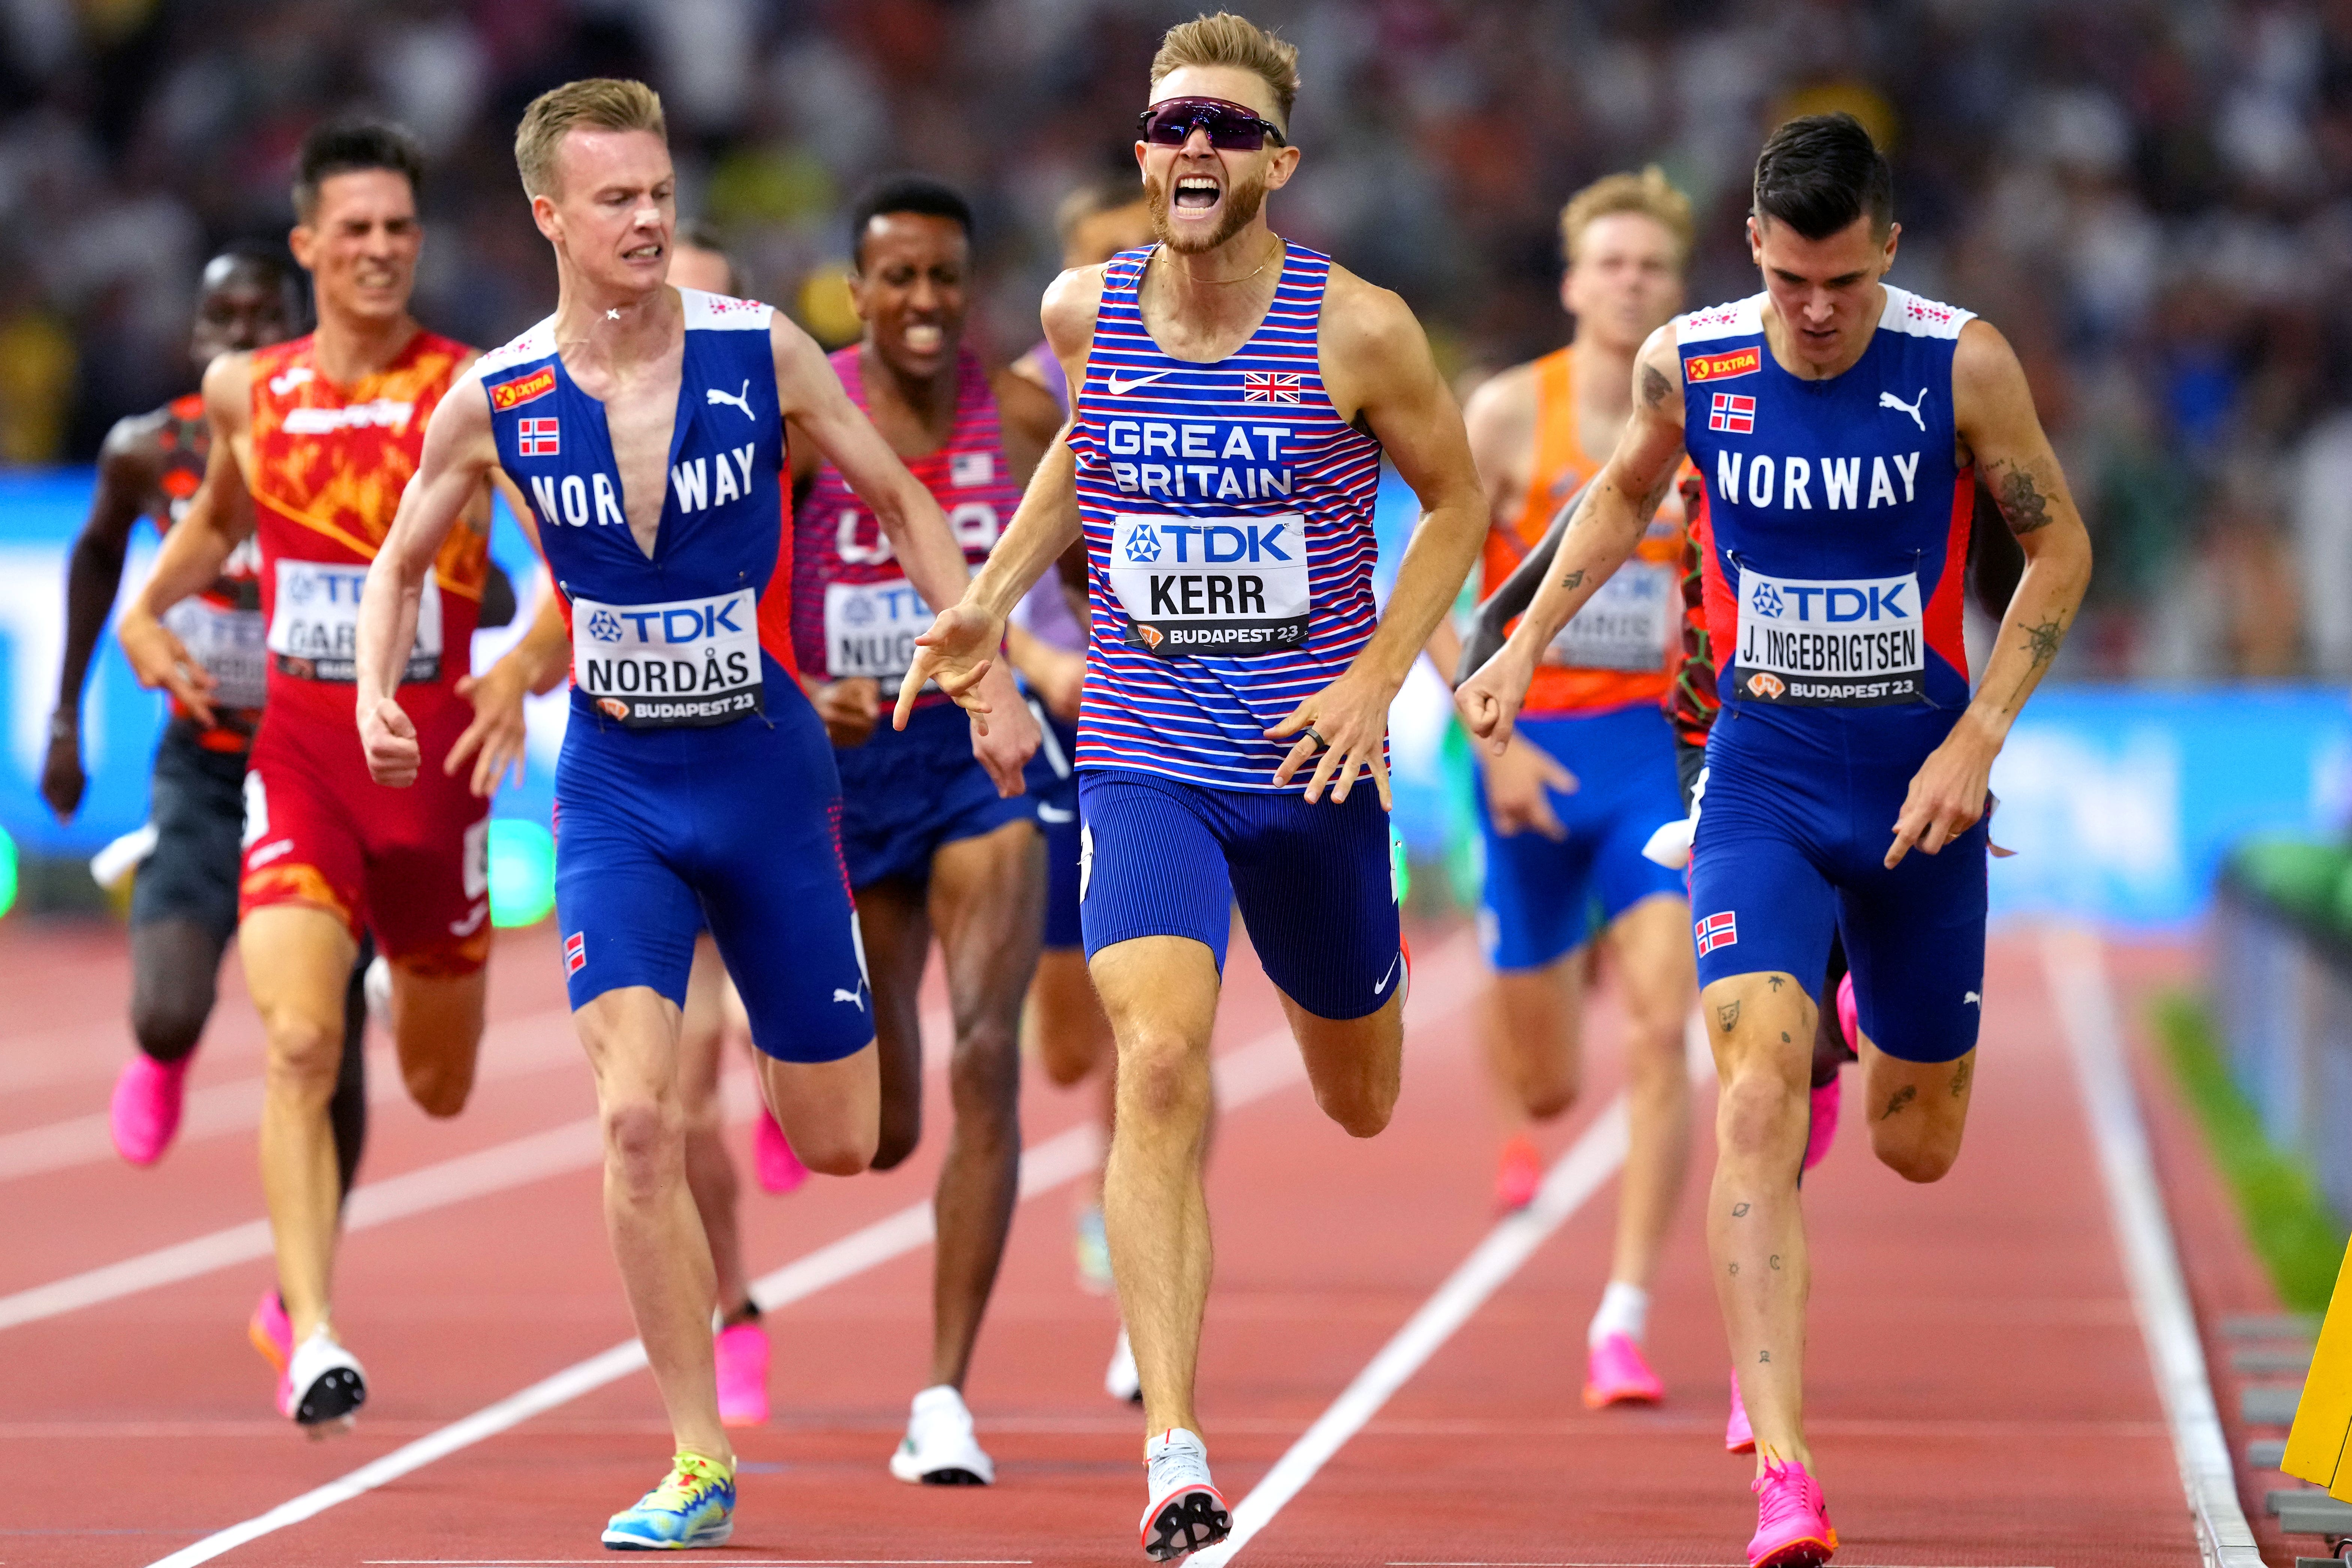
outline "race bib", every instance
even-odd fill
[[[866,584],[828,583],[824,611],[828,674],[832,679],[870,676],[892,690],[911,666],[915,638],[931,624],[933,613],[908,582],[897,579]]]
[[[574,680],[604,715],[631,729],[715,725],[763,710],[763,680],[758,639],[758,610],[755,591],[746,588],[726,595],[639,605],[611,605],[583,598],[573,599]]]
[[[192,596],[174,605],[163,617],[163,624],[179,639],[193,659],[217,682],[211,700],[219,707],[249,710],[264,706],[268,658],[267,629],[259,611],[229,607],[201,596]]]
[[[1739,584],[1734,681],[1738,698],[1797,705],[1880,705],[1925,700],[1924,610],[1916,574],[1878,579],[1783,580],[1743,570]]]
[[[277,562],[277,589],[267,644],[278,671],[297,679],[345,684],[356,679],[355,656],[360,600],[368,568],[359,564],[331,564],[281,559]],[[437,680],[442,666],[442,616],[438,584],[429,574],[423,586],[414,642],[400,683]]]
[[[1126,644],[1165,658],[1198,655],[1237,657],[1265,654],[1304,645],[1309,623],[1310,586],[1302,514],[1202,519],[1129,514],[1117,515],[1106,575],[1129,620]]]
[[[1681,605],[1678,577],[1672,564],[1632,560],[1609,578],[1550,643],[1545,662],[1580,668],[1647,672],[1661,670],[1677,627]]]

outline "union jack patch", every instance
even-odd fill
[[[1746,434],[1753,431],[1755,418],[1755,400],[1753,396],[1717,392],[1713,394],[1708,426],[1711,431]]]
[[[526,418],[518,421],[518,449],[523,457],[549,457],[560,455],[560,421],[556,416]]]
[[[563,945],[563,951],[567,975],[577,973],[584,967],[584,932],[575,932],[566,937]]]
[[[1695,925],[1695,935],[1697,952],[1703,956],[1718,947],[1736,945],[1738,942],[1735,911],[1722,911],[1706,917]]]
[[[1245,402],[1297,404],[1302,400],[1300,374],[1245,372],[1243,376]]]

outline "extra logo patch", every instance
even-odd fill
[[[1714,355],[1694,356],[1684,360],[1685,380],[1695,383],[1715,382],[1759,373],[1761,364],[1760,348],[1753,346],[1732,353]]]
[[[1702,957],[1717,948],[1738,944],[1736,912],[1723,911],[1706,917],[1695,924],[1695,936],[1697,952]]]
[[[547,365],[528,376],[496,385],[488,390],[494,411],[504,412],[552,393],[557,385],[553,365]]]
[[[1751,433],[1754,429],[1756,399],[1752,396],[1719,393],[1713,394],[1708,426],[1711,431],[1743,434]]]
[[[567,975],[580,972],[585,966],[584,947],[584,932],[576,932],[565,937],[563,951]]]
[[[1244,401],[1253,403],[1301,403],[1301,374],[1245,372],[1243,375]]]
[[[518,421],[518,448],[520,455],[528,457],[551,457],[560,455],[560,420],[553,416],[527,418]]]

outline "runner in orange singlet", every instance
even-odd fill
[[[1604,938],[1613,958],[1625,1027],[1631,1134],[1610,1283],[1589,1331],[1588,1404],[1657,1400],[1663,1390],[1643,1357],[1649,1279],[1685,1180],[1691,1114],[1682,1034],[1696,986],[1682,878],[1640,854],[1653,830],[1682,816],[1671,729],[1663,708],[1682,624],[1681,568],[1685,533],[1679,496],[1671,496],[1626,569],[1554,643],[1535,677],[1517,736],[1500,757],[1481,756],[1480,821],[1485,859],[1479,931],[1496,975],[1487,1018],[1488,1045],[1511,1127],[1498,1177],[1498,1201],[1508,1209],[1531,1200],[1542,1173],[1527,1124],[1559,1116],[1577,1098],[1581,1079],[1581,1015],[1593,938]],[[1491,593],[1542,539],[1563,502],[1598,470],[1631,412],[1632,359],[1647,335],[1679,309],[1692,222],[1687,201],[1654,170],[1607,177],[1577,195],[1562,211],[1563,302],[1577,322],[1571,345],[1494,377],[1471,397],[1465,414],[1494,519],[1484,552],[1482,593]],[[1429,645],[1442,675],[1454,679],[1459,641],[1448,626]]]
[[[218,685],[160,619],[176,602],[205,588],[248,534],[257,542],[268,654],[268,699],[247,773],[239,940],[244,970],[268,1039],[260,1163],[276,1246],[282,1317],[257,1310],[255,1342],[284,1360],[279,1410],[315,1433],[345,1424],[367,1394],[360,1366],[329,1326],[330,1276],[339,1227],[336,1171],[327,1114],[343,1033],[344,985],[362,932],[371,928],[391,967],[393,1030],[409,1093],[432,1116],[454,1115],[469,1095],[481,1029],[488,931],[485,798],[520,752],[523,670],[512,656],[478,682],[468,655],[487,569],[488,490],[441,555],[400,696],[436,767],[415,789],[394,790],[371,782],[354,727],[354,655],[360,588],[419,458],[427,417],[475,353],[421,329],[407,310],[422,235],[415,206],[422,160],[405,135],[388,128],[358,124],[314,131],[299,155],[291,249],[315,282],[320,326],[311,336],[214,361],[203,389],[214,439],[205,485],[122,618],[119,634],[135,671],[207,722]]]

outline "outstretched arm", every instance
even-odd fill
[[[159,466],[153,434],[145,419],[124,419],[113,426],[102,447],[90,512],[70,552],[67,575],[65,647],[40,787],[42,795],[61,822],[71,819],[86,787],[79,744],[79,715],[89,666],[118,594],[131,533],[156,484]]]
[[[1971,702],[1954,729],[1915,774],[1885,862],[1891,868],[1914,847],[1931,854],[1974,825],[1985,809],[1990,767],[2018,714],[2043,677],[2074,619],[2089,581],[2093,555],[2088,535],[2034,407],[2022,368],[2005,339],[1986,322],[1972,320],[1962,330],[1953,362],[1953,397],[1958,432],[2025,557],[2025,568],[2002,620],[1999,639]]]
[[[837,468],[850,487],[874,513],[913,586],[928,605],[953,605],[965,595],[971,574],[936,500],[909,472],[849,398],[820,349],[799,327],[777,313],[770,332],[782,412]],[[975,752],[1004,797],[1022,794],[1024,769],[1038,743],[1037,723],[1013,689],[1009,675],[1000,668],[983,676],[982,689],[963,704],[973,715]],[[902,683],[901,707],[910,705],[921,679],[912,671]]]
[[[1551,570],[1502,649],[1456,690],[1455,704],[1469,733],[1499,750],[1508,736],[1543,650],[1598,589],[1634,552],[1684,455],[1679,363],[1670,325],[1654,332],[1635,360],[1634,412],[1609,460],[1586,489],[1561,539]]]

